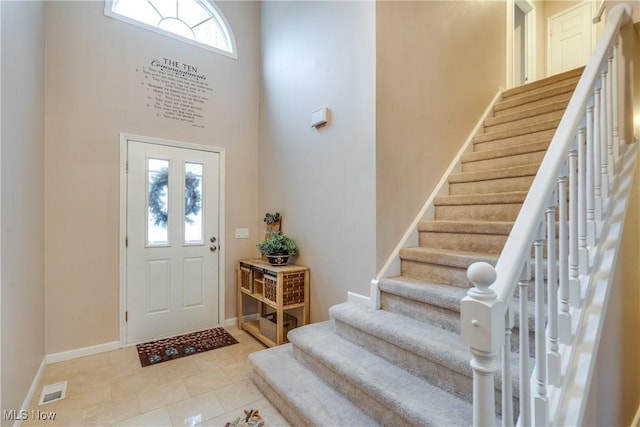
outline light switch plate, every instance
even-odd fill
[[[317,128],[318,127],[327,123],[327,108],[325,107],[320,107],[319,109],[315,110],[312,114],[311,127]]]
[[[248,239],[249,237],[249,229],[247,228],[236,228],[235,231],[235,238],[240,239]]]

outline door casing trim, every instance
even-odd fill
[[[218,280],[218,324],[223,326],[225,317],[225,255],[226,251],[225,232],[225,187],[225,149],[221,147],[211,146],[125,133],[120,133],[120,169],[119,174],[120,184],[119,255],[119,319],[120,347],[124,347],[135,343],[127,343],[126,338],[127,284],[127,250],[126,246],[127,228],[127,163],[128,159],[127,150],[129,140],[152,144],[218,153],[219,157],[219,224],[218,251],[219,257]]]

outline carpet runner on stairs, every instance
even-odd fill
[[[379,280],[380,310],[374,310],[355,303],[343,303],[330,308],[330,320],[295,329],[289,333],[289,344],[252,354],[249,359],[254,371],[254,382],[294,426],[403,425],[437,426],[470,425],[472,420],[472,372],[469,365],[470,351],[460,340],[460,302],[470,285],[466,277],[466,269],[474,262],[483,261],[495,264],[564,110],[582,72],[577,69],[506,91],[494,106],[492,115],[485,120],[483,130],[473,137],[473,151],[461,156],[461,171],[448,176],[449,194],[434,199],[434,218],[418,223],[419,246],[400,250],[401,275]],[[497,409],[500,413],[501,378],[496,378]],[[519,376],[513,378],[516,410]],[[524,329],[532,340],[534,319]],[[517,323],[511,340],[517,341],[521,328]],[[514,366],[519,363],[514,353]]]

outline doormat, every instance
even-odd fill
[[[218,327],[212,329],[186,334],[136,345],[142,367],[144,367],[183,357],[208,351],[238,343],[239,342],[222,327]]]

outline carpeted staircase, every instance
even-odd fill
[[[478,261],[495,263],[582,71],[578,69],[506,91],[493,108],[493,115],[485,120],[483,131],[473,137],[473,151],[461,158],[461,172],[449,175],[449,195],[437,197],[434,202],[435,219],[419,223],[420,246],[400,250],[402,275],[379,280],[381,310],[373,310],[363,305],[348,302],[330,308],[330,320],[295,329],[288,334],[289,344],[252,354],[250,360],[254,370],[253,381],[294,426],[312,425],[321,426],[409,425],[434,426],[470,425],[472,420],[472,372],[469,364],[471,354],[460,338],[460,302],[469,287],[466,270],[471,263]],[[501,381],[499,377],[496,381],[498,401]],[[534,329],[531,319],[527,333]]]

